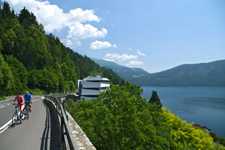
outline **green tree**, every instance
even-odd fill
[[[39,25],[38,24],[37,20],[33,13],[31,13],[24,7],[20,12],[18,19],[21,25],[22,25],[26,28],[27,28],[33,24],[35,25]]]
[[[24,57],[26,49],[26,43],[27,45],[26,40],[27,40],[25,32],[23,27],[20,25],[18,20],[17,20],[12,28],[15,33],[16,37],[15,39],[15,43],[13,49],[13,53],[14,57],[16,57],[19,61],[24,62],[21,60],[24,60]]]
[[[162,105],[158,96],[157,91],[153,91],[152,94],[151,98],[149,99],[149,103],[153,103],[151,104],[156,103],[160,109],[162,106]]]
[[[120,83],[121,86],[125,84],[125,82],[123,78]]]
[[[101,75],[99,76],[103,77],[102,73],[95,71],[91,71],[89,74],[89,76],[94,76]]]
[[[10,18],[15,18],[16,16],[14,12],[15,11],[10,11],[10,7],[8,3],[6,2],[4,2],[3,7],[3,9],[1,11],[1,15],[3,19]]]
[[[43,77],[44,77],[42,81],[40,81],[42,85],[42,89],[44,89],[46,86],[47,85],[49,86],[45,89],[49,92],[48,93],[52,92],[56,92],[58,88],[59,84],[59,79],[57,75],[56,73],[55,75],[55,71],[51,68],[44,68],[43,71]]]
[[[2,50],[2,47],[3,49],[1,38],[0,40],[0,54]]]
[[[203,150],[206,149],[211,150],[215,149],[215,145],[214,145],[212,137],[207,133],[200,129],[193,128],[191,124],[188,124],[184,121],[174,114],[170,113],[168,109],[163,108],[162,110],[164,118],[164,122],[169,125],[172,129],[171,134],[173,139],[172,141],[172,145],[174,149],[185,149],[183,148],[188,147],[191,149],[199,149]]]
[[[163,132],[168,130],[161,129],[159,132],[154,125],[150,110],[148,108],[148,104],[146,100],[141,97],[142,89],[138,86],[127,82],[124,86],[112,85],[111,88],[101,93],[99,97],[95,100],[89,101],[82,100],[84,101],[82,103],[78,103],[68,104],[70,105],[68,109],[72,115],[85,132],[97,149],[123,149],[127,150],[132,149],[166,149],[170,146],[170,142],[166,139],[171,137],[168,131],[167,137]],[[164,126],[163,124],[160,125]]]
[[[25,91],[27,88],[28,79],[27,74],[26,68],[24,66],[20,61],[19,63],[19,60],[15,58],[11,55],[10,55],[6,57],[6,61],[8,64],[13,74],[15,86],[13,90],[16,91]]]
[[[16,34],[15,33],[13,30],[14,29],[9,29],[8,31],[3,34],[3,46],[4,46],[3,50],[3,54],[10,55],[14,54],[13,53],[13,49],[15,45]]]
[[[75,85],[73,81],[69,81],[69,88],[70,92],[74,92],[75,90]]]
[[[0,54],[0,97],[1,97],[4,95],[2,94],[9,95],[13,92],[12,90],[14,86],[13,74],[12,73],[10,68],[6,62],[5,62],[3,57],[1,53]]]

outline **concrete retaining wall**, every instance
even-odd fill
[[[68,118],[68,122],[72,130],[72,132],[76,142],[77,142],[78,147],[79,145],[80,150],[96,150],[96,149],[91,142],[84,132],[82,130],[80,127],[75,121],[71,115],[67,112]]]

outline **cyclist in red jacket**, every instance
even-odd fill
[[[13,101],[12,104],[14,104],[17,99],[18,106],[18,110],[19,108],[21,110],[21,114],[24,118],[23,113],[23,111],[25,104],[24,98],[23,97],[19,91],[16,93],[17,95]]]

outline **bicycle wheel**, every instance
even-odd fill
[[[27,106],[26,114],[27,116],[27,121],[29,118],[29,106]]]
[[[12,117],[12,126],[15,126],[17,122],[17,114],[15,112]]]
[[[19,115],[18,113],[19,119],[20,125],[22,122],[22,114],[20,109],[19,111]]]

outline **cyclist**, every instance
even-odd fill
[[[29,109],[31,113],[31,104],[33,101],[32,95],[27,91],[26,92],[23,97],[25,100],[26,105],[30,105],[29,106],[30,109]]]
[[[23,97],[19,91],[17,91],[16,95],[17,95],[13,101],[12,104],[14,104],[17,99],[18,106],[18,110],[19,108],[21,110],[21,114],[23,117],[21,118],[24,118],[23,114],[23,110],[25,105],[25,102]]]

